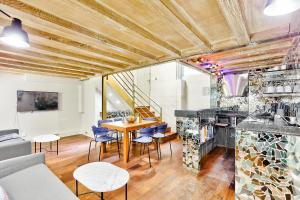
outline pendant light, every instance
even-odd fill
[[[22,28],[22,22],[21,20],[16,18],[13,18],[5,12],[1,10],[0,11],[1,12],[10,18],[12,18],[12,21],[10,26],[8,26],[4,27],[0,36],[0,41],[1,41],[6,44],[14,47],[23,48],[29,47],[29,40],[27,32],[25,32]]]
[[[299,9],[300,7],[300,0],[268,0],[264,10],[264,14],[268,16],[278,16],[288,14],[293,12]]]

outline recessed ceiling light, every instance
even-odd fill
[[[264,14],[268,16],[278,16],[288,14],[297,10],[300,8],[300,1],[298,0],[268,0],[264,10]]]

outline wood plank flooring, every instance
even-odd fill
[[[128,200],[208,200],[212,199],[221,200],[234,199],[234,190],[229,188],[230,183],[234,174],[234,158],[232,155],[226,159],[223,158],[224,149],[218,148],[205,157],[202,163],[202,169],[200,173],[194,174],[183,167],[182,162],[182,145],[180,139],[172,140],[173,156],[171,157],[168,143],[162,144],[162,160],[158,161],[156,152],[152,146],[151,154],[152,168],[149,168],[147,152],[141,156],[139,154],[139,146],[134,145],[132,153],[130,156],[130,162],[125,164],[122,159],[118,159],[117,149],[115,144],[107,146],[107,152],[104,156],[104,161],[112,163],[129,171],[130,175],[130,179],[128,187]],[[75,181],[73,178],[73,171],[80,165],[87,163],[88,148],[90,139],[83,135],[78,135],[67,137],[60,140],[59,149],[59,156],[51,152],[46,152],[46,164],[75,194]],[[106,200],[124,200],[124,188],[112,192],[103,194]],[[92,144],[91,157],[91,161],[98,161],[99,143],[96,149]],[[80,195],[81,200],[97,200],[100,198],[96,194]],[[79,188],[80,193],[89,192],[80,183]]]

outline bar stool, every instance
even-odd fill
[[[216,123],[215,126],[219,128],[224,128],[225,132],[225,138],[226,136],[225,143],[226,150],[225,152],[225,156],[227,156],[229,151],[229,136],[228,138],[229,134],[228,136],[229,130],[229,124],[227,123]]]

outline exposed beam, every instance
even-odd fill
[[[70,73],[62,72],[58,72],[60,73],[51,70],[45,69],[39,69],[32,67],[27,67],[14,65],[8,64],[0,63],[0,67],[4,68],[15,69],[24,70],[40,72],[54,74],[58,74],[72,77],[81,78],[87,78],[86,76],[82,76],[76,75]]]
[[[91,64],[74,60],[65,58],[61,58],[61,57],[44,54],[36,52],[29,50],[19,49],[13,48],[3,45],[0,44],[0,51],[3,52],[11,52],[23,55],[25,55],[37,58],[41,58],[52,61],[69,64],[81,67],[83,67],[91,69],[95,69],[103,71],[112,71],[112,69],[103,66],[95,65]]]
[[[2,72],[6,73],[21,74],[25,74],[27,73],[40,75],[47,76],[53,76],[67,78],[78,79],[83,80],[87,78],[76,77],[78,76],[65,75],[52,73],[41,72],[29,70],[21,69],[11,68],[7,68],[0,65],[0,73]]]
[[[286,56],[287,52],[280,52],[278,53],[273,53],[263,54],[259,56],[246,58],[242,59],[239,59],[231,61],[224,62],[222,63],[224,66],[229,65],[234,65],[247,62],[252,62],[264,60],[268,59],[272,59],[281,58]]]
[[[203,42],[192,32],[183,24],[182,24],[174,14],[159,1],[155,0],[157,1],[146,1],[144,2],[146,6],[148,6],[155,14],[156,15],[162,18],[164,18],[164,20],[167,20],[168,25],[173,27],[176,29],[177,33],[181,35],[185,40],[189,41],[191,45],[196,46],[193,48],[197,48],[197,52],[198,50],[203,48]],[[181,52],[181,56],[184,56],[183,53],[184,52]]]
[[[75,58],[81,59],[81,60],[94,62],[100,64],[104,64],[105,66],[106,67],[114,69],[123,69],[129,66],[127,64],[114,62],[92,57],[77,53],[73,53],[73,52],[60,49],[49,46],[44,45],[36,43],[31,41],[30,44],[30,46],[37,49],[59,54]]]
[[[104,44],[106,44],[110,46],[114,46],[133,53],[152,59],[156,59],[156,57],[150,53],[147,52],[143,50],[141,50],[132,46],[121,42],[106,36],[100,33],[96,32],[93,31],[67,20],[63,19],[44,11],[34,7],[28,4],[26,4],[18,0],[2,0],[1,3],[8,6],[26,13],[41,19],[52,23],[81,34],[100,41]]]
[[[165,7],[169,9],[172,14],[184,25],[199,38],[208,49],[211,49],[212,47],[211,43],[208,40],[204,35],[197,27],[198,27],[196,23],[182,7],[173,0],[160,0]]]
[[[251,41],[250,40],[248,33],[239,4],[238,0],[217,0],[218,4],[229,26],[236,38],[239,45],[247,44]]]
[[[118,54],[101,50],[102,49],[95,48],[87,44],[82,43],[57,35],[47,32],[28,26],[23,24],[23,27],[29,34],[53,41],[66,45],[85,50],[86,51],[91,52],[117,60],[136,65],[140,63],[132,59],[122,56]],[[2,18],[0,18],[0,24],[1,26],[5,26],[11,22]]]
[[[33,58],[26,57],[9,53],[4,53],[0,52],[0,58],[2,58],[19,61],[23,61],[29,63],[42,65],[47,66],[54,66],[59,67],[62,69],[68,69],[80,72],[95,73],[95,74],[100,73],[102,73],[102,71],[98,70],[89,69],[75,66],[66,64],[63,64],[55,62],[49,62],[44,60]]]
[[[278,63],[273,63],[266,65],[260,66],[262,65],[252,66],[250,69],[249,67],[243,68],[231,68],[229,72],[234,72],[245,71],[259,69],[273,67],[281,63],[282,62],[276,62]]]
[[[82,72],[80,72],[72,70],[62,69],[58,67],[52,66],[47,66],[41,65],[30,63],[20,61],[16,61],[2,58],[0,58],[0,63],[7,64],[22,66],[26,67],[30,67],[40,69],[54,70],[56,72],[65,72],[76,75],[81,76],[91,76],[95,75],[94,73]]]
[[[107,6],[102,3],[101,2],[101,1],[96,2],[95,0],[77,0],[77,1],[93,10],[97,11],[98,12],[116,22],[128,28],[147,39],[157,44],[171,52],[174,53],[179,56],[181,55],[181,52],[167,42],[164,41],[150,32],[145,28],[135,23],[131,20],[126,17],[121,15]]]
[[[220,52],[216,53],[208,54],[202,56],[206,57],[206,56],[214,60],[222,59],[222,58],[226,57],[239,56],[245,54],[249,54],[257,52],[264,53],[264,51],[274,49],[278,49],[291,46],[292,42],[292,38],[284,38],[286,39],[282,39],[270,42],[262,43],[254,45],[249,45],[245,47],[237,48],[233,48],[235,49]]]
[[[286,45],[280,46],[280,48],[272,49],[273,48],[264,51],[264,52],[258,48],[256,52],[249,53],[245,52],[245,54],[243,54],[232,56],[226,57],[219,59],[215,60],[218,61],[223,62],[239,60],[244,59],[249,59],[254,58],[258,56],[262,56],[266,54],[274,54],[278,53],[287,54],[288,50],[292,47],[289,45],[285,46]]]
[[[261,61],[250,62],[242,63],[241,63],[237,65],[230,65],[224,66],[224,69],[239,68],[249,67],[250,68],[254,66],[261,65],[268,65],[272,63],[282,63],[283,59],[283,57],[281,58],[273,59],[269,59]]]

